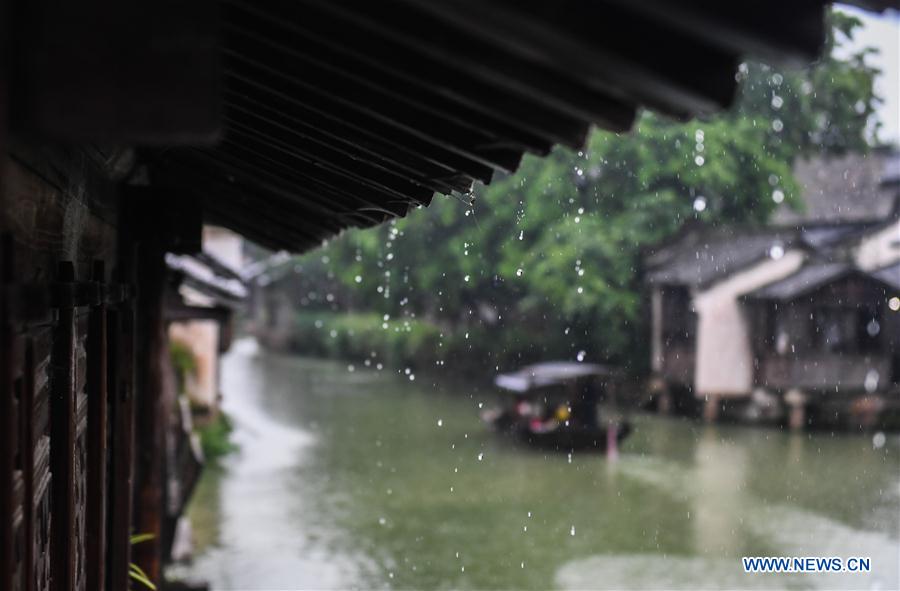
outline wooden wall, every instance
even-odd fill
[[[119,278],[124,266],[115,230],[115,203],[93,165],[82,154],[6,161],[0,276],[0,471],[0,589],[18,591],[128,589],[127,571],[132,505],[131,483],[134,380],[134,321],[133,290]]]

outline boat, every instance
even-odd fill
[[[615,386],[620,372],[612,368],[598,364],[559,361],[534,364],[522,368],[515,372],[497,375],[493,382],[504,393],[500,405],[483,411],[482,419],[497,431],[511,436],[524,443],[538,448],[562,451],[589,450],[616,452],[619,443],[631,433],[631,423],[615,414]],[[606,403],[608,417],[601,417],[600,402]]]

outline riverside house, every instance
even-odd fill
[[[784,203],[774,212],[772,225],[758,228],[688,226],[681,234],[645,257],[652,312],[652,368],[661,407],[701,413],[710,421],[722,415],[736,419],[784,421],[795,427],[811,424],[873,425],[896,415],[900,398],[900,219],[900,154],[881,150],[865,156],[853,155],[799,163],[795,172],[802,189],[801,202],[792,207]]]

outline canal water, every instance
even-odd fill
[[[225,410],[233,417],[239,451],[203,476],[190,510],[196,545],[193,562],[175,568],[176,573],[210,581],[215,589],[338,589],[759,588],[898,589],[900,582],[900,441],[896,435],[787,434],[778,430],[706,425],[677,419],[639,416],[615,463],[593,454],[548,454],[519,447],[490,434],[478,420],[479,407],[493,402],[495,393],[452,382],[452,372],[436,383],[434,378],[260,352],[251,341],[241,341],[226,358],[222,383]],[[741,556],[870,556],[870,574],[746,575]]]

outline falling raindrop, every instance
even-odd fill
[[[783,191],[779,189],[775,189],[772,193],[772,201],[778,204],[782,203],[784,199],[784,195]]]
[[[693,209],[697,212],[701,212],[705,210],[707,206],[707,202],[704,196],[698,196],[693,203]]]
[[[575,536],[576,532],[576,530],[574,525],[572,525],[570,529],[570,536]]]
[[[880,324],[876,319],[872,319],[866,326],[867,334],[871,337],[877,336],[880,332]]]
[[[441,427],[443,424],[443,423],[442,419],[438,419],[437,422],[437,426]]]
[[[876,391],[878,387],[880,377],[878,371],[874,368],[867,371],[864,382],[864,387],[867,393],[872,393]]]
[[[516,271],[516,275],[517,277],[521,277],[522,276],[524,272],[522,268],[518,268]]]
[[[478,461],[482,461],[484,456],[484,452],[480,452],[477,457]]]
[[[585,358],[586,354],[586,351],[582,350],[581,350],[577,353],[576,358],[578,362],[583,362]]]

